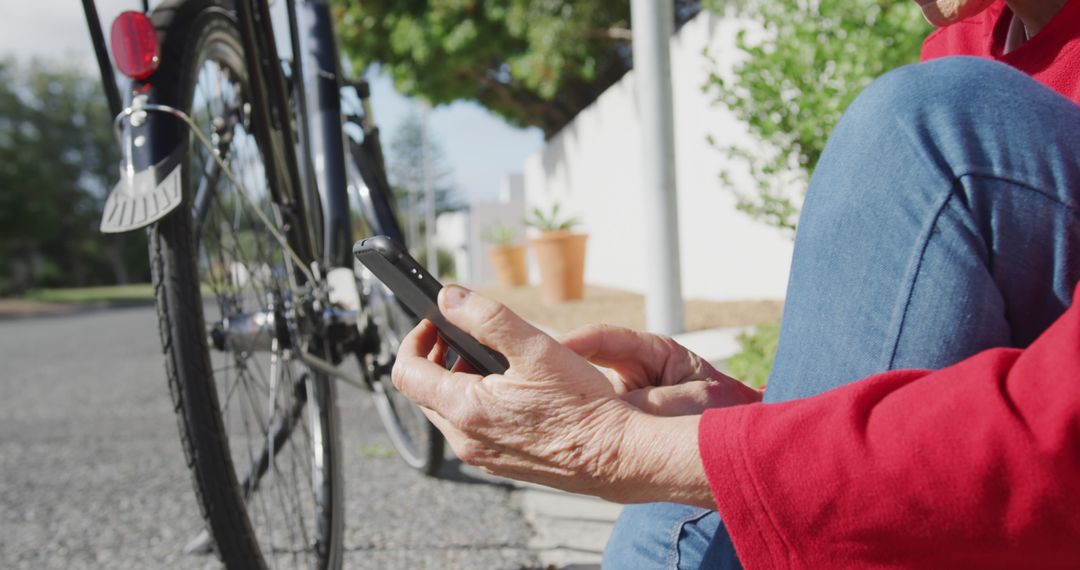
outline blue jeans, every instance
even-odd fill
[[[972,58],[948,58],[895,70],[873,83],[850,107],[832,135],[811,182],[799,225],[778,350],[764,400],[777,402],[810,396],[885,370],[901,368],[942,368],[990,347],[1028,345],[1069,306],[1080,272],[1080,107],[1004,64]],[[605,569],[690,568],[739,568],[728,536],[717,513],[667,503],[628,507],[618,521],[604,556]]]

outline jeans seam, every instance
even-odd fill
[[[1049,201],[1067,210],[1075,217],[1080,217],[1080,208],[1064,201],[1059,197],[1045,191],[1041,188],[1023,180],[1020,176],[1009,173],[1004,174],[986,171],[973,167],[969,166],[958,172],[954,178],[957,183],[964,178],[977,178],[990,179],[1010,184],[1039,195]]]
[[[884,370],[892,370],[894,365],[899,346],[900,339],[913,296],[914,289],[920,273],[925,256],[936,227],[941,216],[956,193],[959,181],[954,179],[950,191],[946,193],[936,208],[930,222],[924,229],[921,236],[918,254],[911,268],[908,272],[907,285],[903,307],[900,311],[892,328],[891,341],[889,348]]]
[[[1080,211],[1055,196],[1044,191],[1039,188],[1015,178],[995,173],[982,172],[970,168],[955,177],[951,188],[932,216],[931,221],[922,234],[918,255],[909,274],[906,295],[903,306],[891,330],[892,341],[885,364],[885,370],[893,370],[898,351],[900,339],[914,293],[914,289],[919,278],[926,252],[934,235],[934,230],[937,226],[941,217],[953,199],[958,198],[963,189],[962,179],[980,178],[1004,182],[1022,190],[1034,193],[1066,211],[1071,217],[1080,219]],[[987,252],[991,257],[993,252]]]
[[[678,566],[681,561],[681,554],[679,548],[679,539],[682,534],[684,528],[688,523],[699,520],[713,512],[707,509],[701,509],[700,511],[682,518],[678,522],[673,528],[671,535],[669,537],[671,548],[669,549],[668,566],[668,570],[678,570]]]

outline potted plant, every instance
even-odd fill
[[[520,287],[527,283],[527,273],[524,244],[515,243],[515,231],[501,222],[497,222],[486,227],[481,235],[482,239],[492,244],[488,252],[491,263],[494,268],[499,285],[508,288]]]
[[[568,300],[582,299],[584,291],[584,281],[583,277],[587,235],[572,231],[580,224],[580,220],[574,217],[565,218],[560,216],[560,205],[555,202],[547,213],[535,206],[531,212],[526,224],[542,232],[530,241],[530,246],[539,266],[542,298],[546,304],[553,304]]]

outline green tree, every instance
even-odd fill
[[[738,208],[758,220],[794,232],[802,197],[830,133],[851,101],[874,79],[888,70],[918,60],[920,45],[929,28],[921,16],[918,6],[909,0],[755,0],[737,10],[755,23],[753,30],[740,31],[736,44],[745,57],[728,76],[715,67],[704,89],[748,125],[749,131],[761,143],[757,145],[717,146],[748,168],[754,184],[749,188],[734,186],[730,169],[720,173],[723,184],[735,191]],[[724,13],[727,0],[708,0],[705,7]]]
[[[420,113],[409,113],[391,137],[388,156],[388,174],[391,183],[400,202],[408,197],[408,193],[412,192],[422,196],[425,186],[424,153],[424,134],[425,126]],[[463,206],[458,200],[453,182],[453,168],[446,162],[445,153],[440,141],[429,132],[430,169],[435,192],[437,213],[460,210]]]
[[[146,278],[145,238],[141,236],[103,236],[96,231],[106,192],[116,175],[118,153],[107,106],[98,80],[73,68],[53,67],[37,61],[22,67],[10,61],[0,61],[0,293],[20,291],[32,286],[85,285],[124,282],[133,277]]]
[[[419,260],[426,259],[421,236],[426,235],[427,227],[426,219],[425,172],[425,127],[423,119],[419,113],[410,113],[391,136],[388,157],[388,174],[398,206],[399,217],[405,229],[408,242],[415,249]],[[453,169],[447,162],[440,141],[428,131],[428,157],[431,180],[434,188],[435,215],[461,210],[465,206],[458,200],[453,182]],[[444,256],[440,253],[436,258],[440,268],[445,268],[448,274],[453,273],[452,256]],[[444,267],[446,260],[452,265]]]
[[[434,104],[473,99],[514,125],[539,127],[550,138],[631,68],[629,0],[334,0],[345,51],[359,70],[377,62],[386,70],[402,93],[423,98]],[[700,0],[675,0],[676,24],[684,22],[700,11]]]

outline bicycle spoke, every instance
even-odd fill
[[[278,484],[278,470],[276,466],[276,453],[278,449],[275,441],[278,430],[268,430],[266,434],[266,447],[269,452],[269,468],[270,478],[269,485],[272,493],[277,502],[280,509],[279,517],[288,517],[289,508],[285,505],[282,495],[282,486]],[[274,418],[277,414],[276,404],[278,397],[277,391],[280,387],[280,367],[279,356],[277,352],[277,342],[275,341],[271,354],[270,392],[268,400],[268,416]],[[289,525],[285,525],[290,539],[288,543],[290,546],[295,544],[295,533]],[[280,430],[288,430],[288,422],[290,418],[284,416],[279,419],[281,423]],[[273,520],[275,518],[271,512],[268,517]],[[271,544],[275,545],[272,538]]]
[[[265,497],[263,493],[254,493],[256,496],[256,501],[261,507],[264,520],[269,511],[266,506]],[[249,465],[255,465],[255,458],[251,446],[250,441],[245,441],[248,453],[249,461]],[[249,423],[247,420],[247,415],[242,413],[241,416],[244,421],[246,433],[251,433]],[[252,524],[257,526],[257,517],[253,516]],[[273,543],[273,534],[271,528],[271,533],[270,542]],[[256,513],[252,512],[253,515]]]

